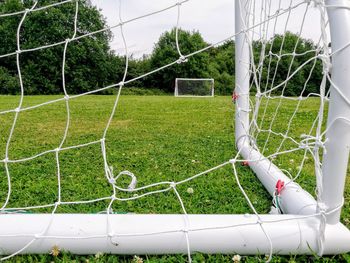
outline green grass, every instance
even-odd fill
[[[229,97],[201,98],[178,98],[167,96],[122,96],[118,109],[108,132],[106,142],[109,164],[113,166],[115,173],[124,170],[132,171],[137,177],[139,186],[161,181],[178,181],[217,165],[232,158],[236,152],[234,144],[234,108]],[[247,213],[251,212],[234,179],[231,168],[228,166],[177,187],[188,213]],[[111,187],[105,179],[100,144],[60,152],[62,192],[62,201],[85,200],[111,195]],[[10,159],[23,158],[58,147],[64,132],[66,117],[65,102],[60,102],[21,113],[10,146]],[[55,156],[53,152],[30,161],[22,163],[10,164],[13,191],[8,207],[18,207],[54,203],[57,199],[57,184]],[[96,140],[101,138],[114,102],[115,96],[86,96],[70,101],[71,121],[68,136],[64,146],[70,146]],[[182,211],[174,192],[166,192],[131,201],[114,203],[113,208],[114,212],[159,213],[181,213]],[[271,199],[249,168],[237,165],[240,181],[259,213],[267,213],[271,205]],[[133,260],[132,256],[117,256],[105,255],[99,258],[92,256],[76,256],[64,253],[55,258],[50,255],[38,255],[16,256],[12,262],[45,262],[49,261],[62,262],[129,262]],[[302,103],[296,117],[291,126],[291,136],[299,140],[302,133],[307,133],[318,110],[318,99],[311,99]],[[312,256],[293,256],[281,257],[275,256],[273,262],[350,262],[350,254],[318,259]],[[88,205],[65,205],[60,207],[58,212],[96,213],[105,210],[108,202],[99,202]],[[294,175],[302,158],[302,151],[278,157],[274,162]],[[0,155],[5,156],[5,147],[14,115],[14,113],[0,115]],[[283,132],[297,102],[285,101],[273,128],[277,132]],[[298,182],[308,190],[313,191],[315,184],[312,159],[309,155]],[[186,262],[186,255],[167,256],[143,256],[144,262]],[[232,255],[198,255],[193,256],[194,262],[230,262]],[[342,215],[342,221],[350,228],[350,183],[348,179],[345,195],[345,204]],[[0,111],[17,107],[19,96],[0,96]],[[33,96],[24,98],[24,106],[30,106],[57,98],[59,96]],[[0,171],[0,202],[4,201],[7,193],[7,182],[3,167]],[[278,101],[273,101],[268,106],[263,128],[267,130]],[[266,154],[272,154],[281,141],[280,137],[272,136],[266,148]],[[244,262],[255,262],[264,257],[243,257]],[[258,136],[258,145],[263,145],[266,139],[266,133]],[[296,146],[287,141],[281,149],[286,149]],[[186,193],[189,186],[195,190],[193,194]],[[40,209],[32,212],[49,212],[51,209]],[[127,187],[127,180],[121,184]],[[119,194],[124,197],[131,196],[127,194]]]

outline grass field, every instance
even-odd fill
[[[234,108],[229,97],[201,98],[178,98],[167,96],[122,96],[119,106],[106,138],[109,165],[117,172],[124,170],[132,171],[138,177],[138,186],[161,181],[178,181],[231,159],[236,153],[234,142]],[[188,213],[247,213],[251,212],[234,179],[231,168],[228,166],[177,187]],[[9,154],[10,159],[18,159],[28,157],[57,147],[63,136],[66,118],[65,103],[63,101],[21,113],[10,145]],[[85,200],[112,195],[111,187],[105,178],[100,143],[90,146],[61,152],[60,156],[62,177],[62,201]],[[10,165],[13,191],[8,207],[21,207],[54,203],[57,199],[57,184],[55,154],[49,153],[29,161]],[[71,123],[65,147],[97,140],[101,138],[114,102],[115,96],[85,96],[70,101],[71,115]],[[182,213],[181,207],[173,191],[125,202],[115,202],[113,208],[114,212],[154,213]],[[258,181],[248,167],[237,166],[241,182],[259,213],[268,213],[271,205],[271,198]],[[57,257],[42,255],[16,256],[12,262],[132,262],[133,256],[76,256],[63,253]],[[300,134],[307,133],[318,110],[318,101],[314,98],[302,103],[291,128],[291,136],[300,140]],[[350,262],[350,254],[319,259],[315,256],[300,256],[274,257],[273,262]],[[58,212],[76,212],[95,213],[105,210],[108,203],[103,201],[88,205],[66,205],[59,208]],[[274,162],[291,173],[295,174],[302,158],[302,153],[299,152],[278,157]],[[297,182],[312,192],[315,184],[312,159],[309,155]],[[284,101],[283,106],[273,127],[274,131],[281,132],[285,130],[286,125],[295,107],[295,102]],[[5,156],[5,146],[13,119],[14,113],[0,115],[0,155]],[[193,256],[194,262],[231,262],[232,255],[206,255],[198,254]],[[186,262],[186,255],[167,256],[142,256],[145,262]],[[350,228],[350,180],[347,183],[342,220]],[[19,96],[0,96],[0,111],[17,107]],[[34,96],[25,98],[23,107],[34,105],[57,98],[59,96]],[[0,169],[0,201],[5,200],[7,192],[7,183],[4,169]],[[278,136],[272,136],[266,147],[266,154],[274,153],[281,140]],[[267,129],[278,101],[272,101],[267,108],[268,115],[265,119],[263,127]],[[243,257],[243,262],[255,262],[262,260],[265,256]],[[266,134],[258,135],[258,145],[265,143]],[[288,140],[281,148],[286,149],[293,146]],[[32,212],[50,212],[48,208],[36,210]],[[186,192],[189,187],[193,188],[193,194]],[[131,195],[119,194],[126,197]]]

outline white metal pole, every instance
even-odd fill
[[[235,93],[237,97],[235,115],[235,138],[237,147],[243,157],[248,160],[257,160],[249,162],[249,166],[255,173],[258,178],[270,194],[273,195],[276,189],[276,183],[280,180],[284,182],[285,186],[280,195],[280,208],[284,213],[295,214],[315,214],[317,206],[315,199],[309,193],[305,191],[296,183],[292,181],[276,166],[267,159],[250,144],[249,133],[249,110],[250,66],[250,51],[249,42],[244,31],[247,25],[247,16],[248,0],[235,0],[235,30],[236,34],[235,43]]]
[[[175,81],[175,85],[174,96],[177,97],[178,95],[178,78],[177,77]]]
[[[341,205],[343,201],[343,196],[349,158],[350,136],[350,125],[345,120],[350,120],[350,106],[345,99],[350,100],[350,8],[350,1],[346,0],[326,0],[331,36],[332,52],[338,51],[332,57],[332,81],[345,98],[336,90],[334,86],[331,86],[328,118],[327,125],[329,129],[326,135],[327,141],[325,145],[326,151],[323,157],[322,173],[323,175],[323,190],[321,194],[321,201],[325,204],[327,209],[331,210]],[[339,222],[340,216],[340,209],[327,217],[327,223],[334,224]]]
[[[0,255],[6,255],[14,253],[28,245],[21,253],[48,253],[55,246],[62,250],[68,251],[74,254],[95,254],[99,252],[117,254],[164,254],[187,253],[186,232],[188,236],[191,252],[232,254],[230,253],[249,254],[270,254],[270,244],[255,215],[188,215],[188,229],[184,223],[184,215],[146,215],[128,214],[124,215],[88,214],[2,214],[0,218]],[[319,218],[293,215],[261,215],[260,217],[265,231],[271,240],[274,254],[312,254],[317,248]],[[325,236],[325,254],[345,253],[350,251],[350,233],[343,224],[339,223],[334,225],[327,226]]]
[[[247,0],[235,0],[235,30],[236,34],[235,41],[235,92],[238,96],[236,101],[235,114],[235,133],[236,145],[240,141],[244,141],[247,145],[249,142],[248,134],[249,128],[249,83],[250,75],[249,71],[250,63],[250,58],[249,45],[248,41],[244,32],[247,18],[247,12],[246,10],[248,2]]]

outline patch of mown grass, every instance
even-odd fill
[[[108,161],[115,173],[125,170],[132,171],[137,177],[139,186],[161,181],[178,181],[231,159],[236,153],[234,141],[234,108],[229,97],[201,98],[178,98],[167,96],[122,96],[115,116],[107,133],[106,142]],[[60,152],[62,195],[62,201],[85,200],[112,195],[111,187],[105,178],[100,143],[86,147]],[[216,171],[179,186],[178,191],[182,197],[188,213],[227,213],[250,213],[249,208],[235,181],[231,167],[227,166]],[[64,101],[21,113],[10,146],[10,159],[24,158],[57,147],[61,141],[65,129],[67,112]],[[12,192],[9,207],[19,207],[52,203],[57,199],[57,184],[55,155],[50,153],[27,162],[11,164]],[[70,101],[70,127],[64,147],[99,140],[102,136],[116,96],[85,96]],[[149,196],[132,201],[114,203],[113,208],[114,212],[157,213],[179,213],[183,212],[173,191]],[[271,198],[248,167],[237,165],[240,181],[259,213],[267,213],[271,205]],[[103,255],[98,258],[94,256],[77,256],[64,253],[57,257],[49,255],[37,255],[17,256],[11,260],[17,262],[129,262],[133,260],[133,256],[121,256]],[[307,133],[318,111],[318,99],[311,99],[301,105],[296,117],[292,122],[289,135],[300,141],[300,134]],[[272,126],[272,130],[283,133],[296,105],[296,101],[283,101],[283,107]],[[303,151],[292,153],[277,157],[274,161],[277,165],[295,175],[302,159]],[[274,257],[273,262],[336,262],[349,260],[349,254],[320,259],[310,256],[298,256]],[[59,208],[59,212],[96,213],[106,209],[107,201],[86,205],[64,205]],[[314,190],[315,182],[312,159],[309,155],[297,182],[310,191]],[[14,114],[0,115],[0,154],[4,157],[6,144]],[[186,255],[142,256],[145,262],[186,262]],[[232,255],[209,255],[197,254],[193,256],[194,262],[230,262]],[[19,97],[15,96],[0,96],[0,111],[16,107]],[[58,98],[58,96],[25,96],[24,105],[29,106]],[[350,212],[349,207],[350,183],[348,179],[345,195],[345,205],[343,211],[343,222],[349,227]],[[265,154],[274,153],[283,140],[280,136],[271,136],[265,148]],[[4,202],[7,192],[7,183],[4,169],[0,169],[0,202]],[[268,106],[263,128],[268,129],[278,101],[271,101]],[[243,262],[255,262],[264,258],[262,256],[243,257]],[[261,147],[267,139],[267,133],[260,133],[257,142]],[[282,145],[281,151],[296,146],[288,140]],[[41,209],[33,212],[49,212],[51,209]],[[186,192],[189,187],[193,188],[193,195]],[[119,194],[125,198],[131,194]],[[129,182],[121,180],[124,186]]]

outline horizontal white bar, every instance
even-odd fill
[[[0,250],[3,255],[12,254],[32,242],[22,253],[48,253],[55,246],[63,250],[69,251],[75,254],[94,254],[98,252],[118,254],[162,254],[187,253],[186,231],[188,231],[189,241],[191,252],[214,253],[265,254],[270,253],[270,245],[255,215],[188,215],[188,228],[186,229],[183,215],[138,215],[134,214],[118,215],[109,215],[110,230],[107,226],[107,214],[55,214],[49,228],[50,214],[5,214],[0,216]],[[262,225],[272,242],[273,252],[279,254],[311,254],[312,250],[317,252],[317,241],[319,234],[319,220],[314,217],[306,217],[291,215],[261,215]],[[325,254],[344,253],[350,251],[350,233],[342,224],[326,225]]]

